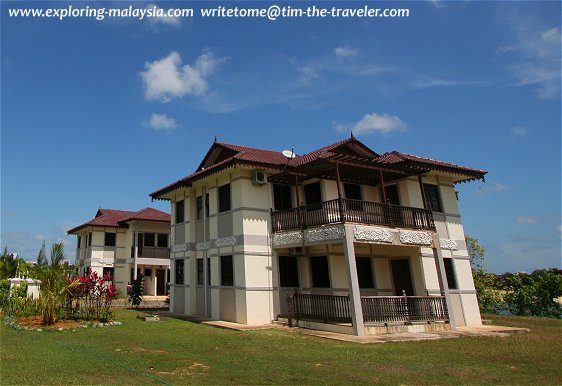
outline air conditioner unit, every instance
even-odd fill
[[[252,179],[253,183],[260,185],[263,185],[267,183],[267,175],[262,171],[254,171],[253,174]]]

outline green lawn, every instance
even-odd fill
[[[157,322],[144,322],[135,318],[138,313],[133,310],[116,310],[116,319],[124,323],[120,326],[80,329],[76,332],[18,331],[3,325],[0,329],[0,384],[219,384],[425,384],[561,384],[561,321],[552,319],[490,316],[494,324],[528,327],[532,332],[504,338],[467,338],[363,345],[329,340],[278,330],[267,330],[242,332],[221,329],[170,318]]]

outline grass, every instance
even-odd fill
[[[221,329],[170,318],[157,322],[144,322],[136,318],[137,310],[117,309],[116,318],[124,323],[120,326],[80,329],[75,332],[33,331],[18,331],[5,326],[0,327],[0,384],[296,384],[537,384],[561,384],[561,321],[552,319],[490,316],[494,324],[528,327],[532,332],[504,338],[483,337],[363,345],[322,339],[282,330],[234,331]]]

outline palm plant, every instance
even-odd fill
[[[40,288],[43,323],[45,325],[51,325],[55,323],[57,318],[57,311],[59,307],[63,306],[70,288],[76,285],[76,281],[69,281],[68,276],[64,264],[64,247],[62,243],[56,243],[52,245],[50,260],[50,264],[39,269],[38,274],[41,284]]]

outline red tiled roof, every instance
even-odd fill
[[[380,156],[355,138],[351,137],[300,156],[296,156],[289,161],[281,152],[218,142],[214,142],[196,171],[196,172],[150,194],[153,199],[161,195],[181,186],[188,186],[196,179],[213,173],[235,164],[240,163],[252,164],[265,167],[282,168],[288,167],[297,169],[302,166],[323,158],[328,158],[337,154],[339,149],[345,151],[345,146],[352,144],[360,149],[359,154],[366,154],[366,158],[388,165],[405,163],[409,166],[415,168],[424,165],[434,169],[442,170],[446,169],[453,173],[465,174],[473,178],[482,178],[486,171],[469,168],[445,162],[394,151]],[[224,159],[217,158],[217,162],[214,162],[211,154],[216,150],[221,148],[229,150],[233,153],[226,154]],[[214,163],[206,167],[204,165],[209,162]]]
[[[171,218],[170,214],[151,208],[146,208],[136,212],[110,209],[99,209],[93,219],[70,230],[66,233],[72,234],[81,229],[88,226],[103,227],[126,227],[126,222],[133,220],[164,222],[170,222]]]
[[[378,161],[389,164],[395,164],[409,161],[414,163],[428,165],[432,166],[436,166],[440,168],[451,169],[455,170],[459,173],[462,172],[466,172],[472,175],[483,175],[487,173],[486,171],[478,169],[470,168],[463,166],[438,160],[418,156],[397,151],[392,152],[383,154],[378,160]]]

